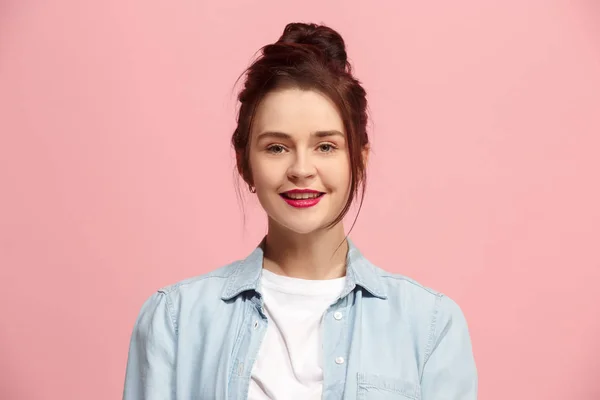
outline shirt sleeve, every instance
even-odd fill
[[[478,376],[472,350],[471,341],[466,320],[459,306],[453,300],[443,295],[440,299],[440,306],[433,325],[432,349],[428,358],[426,359],[421,380],[422,400],[477,400]]]
[[[146,300],[142,307],[136,320],[130,342],[127,363],[123,396],[123,400],[169,400],[175,398],[175,379],[176,335],[175,325],[170,312],[167,294],[159,291]]]

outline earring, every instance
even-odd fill
[[[252,193],[256,193],[256,188],[254,186],[250,185],[249,186],[249,191]]]

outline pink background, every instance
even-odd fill
[[[469,320],[480,377],[480,399],[600,399],[600,206],[600,7],[596,1],[319,1],[62,1],[0,1],[0,316],[0,399],[120,399],[130,332],[141,304],[156,288],[215,268],[247,254],[265,232],[264,216],[254,199],[244,199],[245,223],[236,195],[229,139],[234,126],[234,82],[260,46],[276,39],[288,21],[326,22],[344,35],[358,75],[368,90],[373,121],[369,193],[352,238],[373,262],[444,292],[459,302]]]

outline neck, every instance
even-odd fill
[[[345,276],[346,270],[346,259],[348,248],[348,244],[345,238],[342,222],[327,230],[322,230],[308,234],[298,234],[276,225],[273,221],[269,221],[269,227],[264,248],[264,268],[270,271],[280,275],[304,279],[317,280],[333,279]]]

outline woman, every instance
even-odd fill
[[[303,399],[476,399],[477,375],[466,322],[460,308],[449,298],[400,275],[389,273],[371,264],[346,237],[342,220],[355,198],[363,196],[369,150],[365,91],[351,73],[341,35],[324,25],[289,23],[278,41],[263,48],[261,57],[248,68],[244,87],[239,96],[241,105],[232,143],[236,153],[238,171],[268,215],[268,234],[248,257],[214,271],[159,290],[146,301],[139,314],[131,340],[123,399]]]

